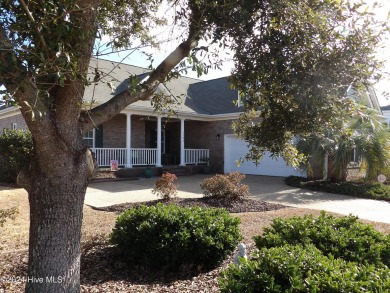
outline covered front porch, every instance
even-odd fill
[[[208,164],[210,157],[210,152],[207,146],[207,140],[203,142],[198,132],[201,130],[193,128],[189,119],[184,117],[174,118],[167,118],[160,116],[149,116],[130,113],[123,113],[114,118],[109,122],[99,126],[91,132],[84,135],[84,137],[94,153],[99,167],[106,167],[110,166],[112,160],[117,160],[120,167],[131,168],[141,166],[151,166],[160,167],[168,165],[176,165],[180,166],[204,164]]]

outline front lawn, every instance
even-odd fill
[[[84,217],[82,243],[81,274],[81,292],[220,292],[220,286],[218,282],[221,271],[228,268],[233,261],[232,255],[218,267],[210,271],[199,272],[193,271],[185,271],[178,273],[150,272],[139,266],[134,265],[130,267],[121,259],[117,257],[111,244],[107,241],[119,212],[125,206],[117,206],[109,211],[99,211],[84,205]],[[4,187],[0,187],[0,205],[1,209],[17,207],[18,213],[14,220],[8,219],[0,230],[0,292],[22,292],[24,287],[23,282],[9,281],[26,275],[28,255],[28,242],[29,208],[27,194],[23,189]],[[300,217],[307,214],[318,216],[320,211],[296,208],[286,208],[262,212],[249,212],[231,213],[241,219],[240,230],[243,237],[243,241],[247,246],[249,255],[256,249],[252,236],[261,235],[264,227],[269,227],[275,218],[283,218]],[[377,230],[385,234],[390,233],[390,224],[371,222]]]
[[[295,187],[309,189],[315,191],[321,191],[338,194],[348,195],[362,198],[375,199],[390,201],[390,186],[379,182],[373,183],[361,182],[357,181],[345,182],[332,182],[324,180],[310,180],[306,178],[302,177],[294,176],[290,176],[285,179],[285,184]]]

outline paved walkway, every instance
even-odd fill
[[[283,178],[262,176],[247,176],[244,183],[249,185],[253,198],[269,202],[278,203],[290,206],[333,212],[346,215],[351,214],[356,215],[360,218],[379,222],[390,223],[390,203],[384,201],[363,199],[359,199],[348,196],[327,193],[310,191],[288,186],[283,182]],[[158,197],[151,192],[156,178],[143,178],[138,180],[92,183],[87,190],[85,204],[96,207],[100,207],[129,202],[139,202],[157,199]],[[178,197],[189,198],[202,197],[202,191],[199,185],[202,180],[208,177],[205,175],[196,175],[179,177],[178,182],[179,188]]]

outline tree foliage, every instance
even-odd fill
[[[236,68],[232,80],[241,93],[241,97],[246,111],[235,125],[235,131],[255,146],[250,155],[255,158],[259,158],[265,150],[284,155],[287,159],[291,158],[291,148],[285,148],[290,145],[293,137],[299,135],[309,135],[327,129],[331,130],[337,127],[337,123],[354,111],[352,103],[346,96],[347,88],[351,85],[359,85],[377,80],[381,76],[377,70],[380,62],[373,58],[376,45],[380,42],[383,26],[375,21],[375,17],[362,9],[361,4],[352,4],[348,1],[314,0],[316,1],[278,1],[262,2],[263,6],[252,18],[247,26],[235,28],[235,36],[238,41],[234,44]],[[259,118],[256,123],[252,123],[254,118]]]

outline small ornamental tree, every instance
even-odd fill
[[[173,182],[178,179],[177,178],[175,174],[172,174],[168,172],[167,172],[162,175],[162,177],[157,180],[155,184],[154,189],[153,188],[152,193],[162,197],[164,200],[168,200],[177,195],[177,185]]]

